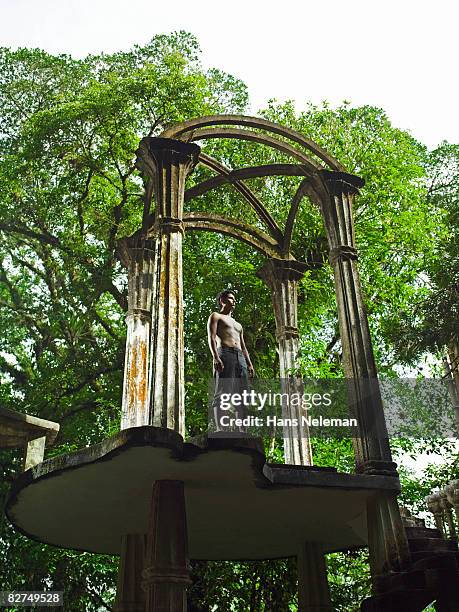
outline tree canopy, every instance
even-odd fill
[[[140,227],[145,186],[133,163],[140,138],[159,134],[167,125],[201,115],[249,112],[248,88],[240,80],[217,69],[203,70],[196,38],[183,32],[153,37],[151,42],[128,51],[76,60],[35,49],[0,50],[0,353],[1,405],[59,422],[62,426],[57,445],[47,451],[49,457],[97,442],[119,430],[127,300],[127,274],[117,258],[117,241]],[[366,185],[357,201],[355,217],[363,287],[380,371],[391,377],[401,363],[411,363],[426,350],[436,351],[457,338],[459,148],[446,143],[432,153],[409,134],[393,126],[383,110],[368,106],[355,108],[346,102],[337,108],[309,105],[299,114],[291,103],[270,102],[260,115],[300,131],[332,153],[351,172],[365,178]],[[189,232],[184,242],[186,425],[189,436],[205,430],[207,418],[207,386],[211,371],[204,326],[218,292],[227,287],[239,290],[238,318],[244,323],[246,341],[260,376],[276,377],[278,365],[274,324],[269,292],[255,273],[264,261],[245,244],[213,234]],[[4,588],[62,589],[73,610],[109,609],[114,596],[117,566],[107,557],[59,550],[25,539],[3,519],[0,534]],[[319,211],[304,199],[297,221],[293,253],[302,261],[312,255],[324,264],[308,273],[300,285],[299,314],[301,345],[298,367],[302,375],[321,378],[340,376],[340,343],[331,269],[328,265],[325,234]],[[295,610],[296,573],[292,560],[250,563],[193,563],[193,571],[198,579],[189,596],[195,610],[209,610],[218,597],[220,609]],[[365,552],[333,556],[328,560],[336,610],[358,610],[358,602],[368,590],[368,578],[360,579]],[[283,155],[245,142],[206,142],[203,149],[232,167],[285,161]],[[296,177],[250,180],[246,183],[258,194],[280,226],[284,224],[288,204],[300,181]],[[186,204],[196,209],[222,212],[247,221],[252,213],[228,184]],[[347,440],[330,444],[314,441],[315,462],[352,471],[352,450]],[[2,496],[20,465],[20,453],[2,452]],[[190,186],[209,176],[208,170],[198,167],[190,178]],[[269,446],[272,461],[282,460],[282,449],[275,442]],[[406,498],[413,508],[420,501],[419,486]],[[448,478],[448,472],[431,476],[434,483]]]

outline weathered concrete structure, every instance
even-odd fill
[[[43,461],[44,454],[46,445],[52,445],[55,441],[60,428],[59,424],[54,422],[0,407],[0,448],[24,448],[24,470],[31,468]]]
[[[128,329],[122,411],[122,431],[105,442],[65,458],[60,457],[24,474],[15,484],[6,509],[11,520],[31,537],[69,548],[122,554],[116,611],[186,611],[186,586],[189,582],[187,555],[200,559],[259,559],[293,555],[298,556],[300,611],[331,610],[324,553],[369,545],[374,596],[363,603],[362,610],[417,612],[438,597],[446,612],[455,593],[445,589],[435,558],[417,557],[398,508],[399,478],[390,451],[369,328],[360,283],[353,223],[353,202],[364,180],[347,173],[338,161],[300,133],[260,118],[212,115],[169,127],[160,138],[143,138],[138,153],[138,166],[148,182],[141,228],[118,246],[120,255],[129,272]],[[268,465],[259,440],[201,439],[185,441],[182,245],[184,233],[195,230],[219,232],[245,242],[267,257],[259,274],[271,290],[279,349],[281,377],[289,394],[302,388],[295,374],[298,349],[297,287],[309,264],[296,260],[290,251],[297,212],[305,195],[321,211],[328,240],[330,261],[334,274],[344,373],[348,381],[351,412],[358,419],[359,435],[354,441],[356,474],[340,474],[333,468],[314,468],[307,427],[284,430],[285,465]],[[291,158],[292,162],[231,170],[202,151],[194,142],[215,138],[236,138],[263,144]],[[244,184],[244,179],[279,175],[303,178],[292,201],[283,230],[257,196]],[[229,182],[257,215],[257,225],[202,211],[184,212],[183,203]],[[188,189],[184,182],[198,162],[213,171],[216,175]],[[237,518],[241,495],[247,504],[243,524]],[[301,416],[299,410],[285,404],[284,416]],[[73,518],[64,525],[55,520],[55,511]],[[87,491],[88,478],[101,486]],[[81,492],[85,490],[85,511],[81,512]]]
[[[299,340],[297,314],[297,285],[308,268],[307,264],[293,260],[278,259],[270,258],[258,272],[258,276],[263,279],[270,288],[272,293],[272,300],[276,324],[276,335],[279,347],[280,377],[284,387],[282,391],[290,396],[296,393],[302,394],[304,389],[300,379],[292,375],[296,368],[295,362],[299,348]],[[285,463],[293,465],[312,465],[312,456],[307,425],[302,425],[300,421],[297,428],[289,426],[284,428],[284,455]],[[290,405],[284,405],[283,414],[289,419],[293,419],[299,414],[292,411]]]

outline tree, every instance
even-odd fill
[[[424,263],[423,291],[418,293],[418,298],[410,309],[404,309],[400,314],[399,320],[394,324],[393,333],[396,345],[401,356],[408,362],[413,362],[426,352],[443,353],[445,348],[459,343],[459,327],[457,323],[459,316],[459,157],[459,146],[443,142],[440,146],[429,154],[426,159],[427,191],[426,201],[433,218],[437,219],[438,225],[437,238],[434,249]]]
[[[1,51],[0,202],[0,303],[3,312],[0,321],[0,398],[4,405],[62,423],[58,445],[47,452],[50,457],[102,440],[119,429],[127,295],[126,274],[116,256],[117,239],[130,235],[140,224],[145,189],[133,163],[140,137],[159,134],[167,124],[210,113],[245,113],[248,99],[244,83],[218,70],[202,70],[197,42],[191,35],[182,33],[154,37],[148,45],[124,52],[78,60],[37,50]],[[401,357],[395,337],[389,335],[401,310],[426,293],[419,280],[445,233],[445,215],[432,211],[426,198],[428,151],[409,135],[393,127],[382,110],[371,107],[309,107],[298,115],[292,104],[271,103],[262,115],[306,133],[367,181],[357,205],[357,243],[362,254],[361,268],[380,370],[390,375]],[[211,364],[203,368],[203,357],[207,351],[204,328],[216,294],[225,287],[240,288],[238,316],[244,323],[246,339],[260,374],[269,379],[277,375],[277,353],[269,291],[254,274],[263,259],[242,243],[205,233],[188,234],[184,245],[187,420],[187,434],[194,435],[206,429],[207,386]],[[114,593],[116,565],[107,557],[58,550],[24,539],[3,520],[0,534],[4,589],[16,587],[63,589],[72,610],[109,609]],[[340,376],[340,345],[331,273],[326,261],[325,233],[318,211],[304,200],[298,219],[293,249],[299,260],[313,255],[325,265],[308,273],[300,287],[301,374],[318,377]],[[252,563],[193,563],[196,580],[189,598],[195,609],[209,609],[218,594],[221,611],[236,605],[255,610],[295,610],[296,577],[293,560]],[[357,569],[365,566],[360,555],[331,557],[330,572],[336,610],[349,610],[350,603],[367,592],[368,580],[357,582]],[[241,141],[206,142],[206,150],[234,168],[245,164],[249,154],[252,164],[286,160],[282,155]],[[281,225],[284,221],[288,203],[298,185],[297,177],[274,180],[251,179],[249,183]],[[314,441],[315,462],[351,472],[353,463],[350,441]],[[223,212],[248,220],[252,213],[228,186],[200,197],[199,209]],[[1,453],[4,476],[2,495],[20,462],[19,454]],[[198,166],[189,184],[205,179],[209,172]],[[280,445],[269,446],[272,461],[283,460]],[[350,580],[353,589],[343,592]]]
[[[142,136],[158,133],[165,125],[190,116],[224,111],[243,112],[248,97],[243,83],[216,69],[204,72],[200,65],[198,44],[192,36],[182,32],[168,36],[155,36],[149,44],[126,52],[75,60],[67,56],[54,57],[40,50],[0,50],[1,76],[0,104],[2,109],[0,152],[1,199],[0,302],[2,309],[0,351],[1,398],[3,405],[15,408],[20,401],[21,410],[61,422],[59,445],[49,451],[50,457],[100,440],[119,429],[119,410],[125,335],[123,316],[127,302],[125,273],[115,256],[117,238],[131,234],[142,215],[143,183],[135,173],[135,151]],[[74,610],[99,609],[102,599],[113,598],[116,568],[108,558],[57,551],[31,542],[13,532],[7,522],[2,520],[3,587],[16,588],[20,580],[30,588],[63,587]],[[6,458],[2,496],[6,495],[8,477],[21,465],[17,454]]]

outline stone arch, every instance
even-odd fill
[[[197,161],[216,172],[216,176],[207,179],[187,190],[184,197],[186,202],[225,184],[231,184],[253,209],[269,234],[278,242],[284,257],[291,258],[290,251],[296,217],[301,202],[304,196],[308,196],[312,203],[316,205],[324,216],[320,201],[327,196],[322,174],[323,171],[345,172],[343,165],[319,145],[295,130],[261,118],[239,115],[213,115],[190,120],[168,127],[161,135],[165,138],[177,138],[185,142],[192,142],[219,138],[237,139],[254,142],[270,147],[292,158],[298,163],[281,163],[231,169],[202,151]],[[298,176],[305,177],[292,200],[284,231],[283,232],[262,202],[244,182],[245,179],[265,176]]]
[[[248,127],[264,130],[281,136],[296,143],[310,151],[325,163],[330,169],[338,171],[346,171],[342,164],[316,143],[295,130],[258,117],[239,115],[211,115],[197,118],[170,126],[163,132],[162,136],[169,138],[176,138],[184,140],[189,140],[186,134],[195,130],[205,127],[216,125],[232,125]]]
[[[264,255],[269,258],[278,258],[282,257],[282,251],[280,245],[266,233],[252,226],[225,216],[206,213],[192,212],[183,214],[183,221],[186,230],[194,230],[209,231],[224,234],[246,243]]]

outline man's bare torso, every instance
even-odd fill
[[[214,314],[218,320],[217,327],[217,347],[224,346],[241,349],[241,341],[242,325],[236,321],[233,317],[219,313],[214,313]]]

